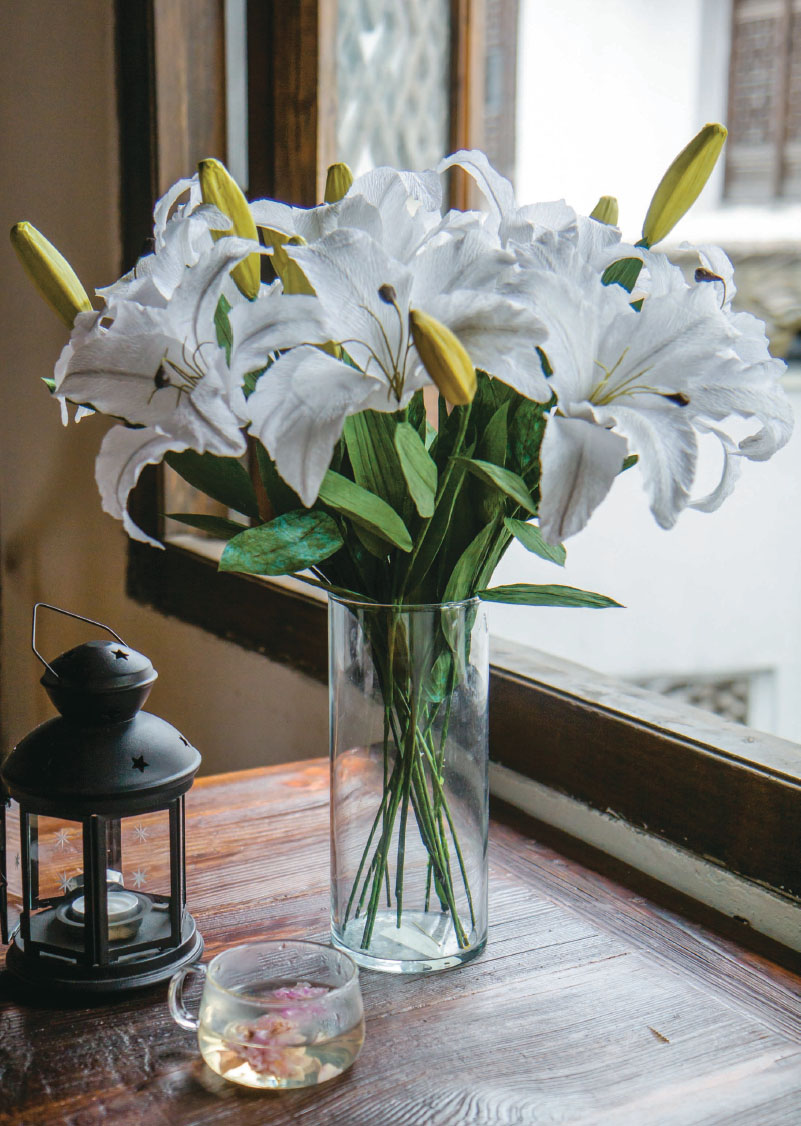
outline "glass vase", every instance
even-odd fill
[[[477,599],[440,605],[390,606],[331,597],[329,601],[329,660],[331,764],[331,882],[333,942],[366,968],[398,973],[415,973],[442,969],[463,963],[482,951],[487,937],[488,732],[488,641],[485,609]]]

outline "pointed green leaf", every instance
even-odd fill
[[[620,607],[619,603],[605,596],[571,587],[558,585],[537,585],[521,583],[480,590],[476,593],[482,601],[495,602],[517,605],[524,605],[597,608]]]
[[[420,516],[426,518],[433,516],[438,477],[436,465],[428,453],[416,429],[408,423],[401,423],[396,428],[394,442],[403,475],[410,495]]]
[[[355,481],[358,485],[384,500],[398,513],[402,511],[405,493],[400,464],[394,443],[395,420],[391,414],[369,410],[350,416],[345,423],[343,434]]]
[[[227,363],[230,367],[231,354],[233,343],[233,337],[231,325],[228,315],[232,307],[224,295],[220,295],[214,316],[215,331],[218,345],[224,349]]]
[[[464,464],[469,471],[487,483],[494,486],[532,514],[536,515],[536,509],[530,493],[523,479],[515,473],[492,463],[478,459],[459,458],[458,461]]]
[[[233,458],[221,457],[208,453],[198,453],[192,449],[181,452],[167,452],[164,461],[192,486],[231,509],[250,517],[259,516],[256,496],[250,477],[240,462]]]
[[[447,584],[443,598],[443,602],[461,601],[473,595],[475,582],[491,540],[496,531],[496,524],[492,522],[484,527],[464,551],[457,562]]]
[[[392,507],[379,497],[349,479],[329,470],[324,478],[318,494],[320,502],[349,518],[357,524],[406,552],[412,550],[412,539],[404,523]]]
[[[522,476],[528,477],[534,469],[538,478],[539,453],[547,422],[547,411],[549,404],[541,404],[525,398],[518,405],[509,427],[509,455],[506,467],[512,468]]]
[[[275,515],[282,515],[287,512],[303,508],[300,498],[283,479],[278,472],[275,463],[261,443],[256,441],[256,457],[260,476]]]
[[[274,575],[289,574],[312,566],[331,556],[342,547],[343,541],[335,520],[325,513],[313,510],[298,510],[278,517],[268,523],[244,531],[230,540],[223,552],[219,565],[220,571],[233,571],[261,575]]]
[[[643,265],[642,260],[638,258],[624,258],[613,263],[607,267],[602,276],[602,284],[607,285],[616,283],[630,293],[637,281]]]
[[[218,538],[227,540],[247,529],[246,525],[217,516],[212,515],[181,513],[168,513],[167,518],[204,532],[210,533]]]
[[[546,542],[543,538],[539,528],[533,524],[510,518],[505,518],[504,523],[509,532],[530,552],[536,554],[542,558],[562,566],[566,559],[566,549],[561,545],[553,545]]]
[[[636,465],[640,457],[636,454],[631,454],[624,459],[620,472],[621,473]]]

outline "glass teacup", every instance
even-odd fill
[[[249,1087],[279,1089],[312,1086],[339,1075],[355,1061],[364,1041],[364,1016],[357,966],[346,954],[313,941],[275,940],[242,945],[219,953],[206,967],[199,964],[184,967],[170,980],[169,1007],[174,1020],[183,1028],[197,1032],[200,1052],[210,1068],[227,1080]],[[182,996],[185,977],[192,973],[206,976],[197,1019],[186,1010]]]

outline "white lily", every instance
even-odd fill
[[[662,256],[639,250],[647,268],[646,293],[641,313],[632,308],[630,296],[618,285],[602,286],[597,270],[586,262],[578,246],[556,235],[540,241],[527,286],[535,310],[550,330],[545,350],[553,373],[549,381],[559,404],[549,420],[542,446],[540,525],[546,539],[556,543],[580,530],[611,487],[627,452],[637,453],[654,516],[661,527],[671,528],[681,510],[692,503],[690,493],[695,478],[698,434],[715,433],[724,448],[724,467],[718,487],[695,505],[706,510],[719,506],[733,485],[732,453],[765,459],[789,439],[791,413],[778,379],[785,365],[769,357],[763,335],[758,341],[752,317],[743,323],[721,306],[719,295],[707,284],[686,285]],[[762,422],[761,430],[738,444],[718,424],[734,415]]]
[[[354,229],[366,232],[391,256],[399,261],[409,261],[426,237],[435,231],[441,223],[442,194],[439,176],[433,172],[413,173],[382,167],[370,171],[356,179],[345,196],[337,202],[307,209],[297,208],[273,200],[260,200],[251,202],[251,212],[258,226],[313,244],[337,229]]]
[[[214,313],[232,267],[255,249],[253,241],[227,238],[214,243],[194,265],[186,267],[167,304],[154,307],[118,297],[100,313],[82,315],[56,366],[56,397],[86,405],[135,425],[137,429],[115,428],[105,437],[96,468],[104,509],[122,520],[131,537],[153,542],[126,514],[127,497],[144,465],[161,459],[166,451],[190,449],[226,456],[240,456],[247,446],[241,430],[243,420],[232,406],[228,393],[226,359],[215,338]]]
[[[276,462],[279,471],[307,505],[312,505],[347,417],[364,409],[393,412],[404,407],[416,390],[431,382],[410,338],[409,310],[419,308],[456,333],[475,365],[544,402],[551,396],[534,349],[546,336],[541,323],[529,308],[494,290],[495,277],[512,267],[513,257],[497,248],[495,241],[478,228],[440,235],[423,243],[408,264],[391,257],[379,243],[362,230],[334,230],[311,245],[292,247],[290,253],[313,286],[319,303],[321,328],[314,339],[298,339],[297,344],[333,339],[341,343],[352,363],[336,359],[313,347],[299,347],[276,361],[259,383],[247,403],[252,432],[258,436]]]

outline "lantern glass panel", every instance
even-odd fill
[[[7,884],[7,905],[9,934],[13,934],[18,925],[22,909],[22,881],[20,827],[20,815],[18,803],[12,799],[5,806],[5,864]]]
[[[41,815],[29,815],[32,886],[34,908],[46,900],[60,899],[68,892],[71,880],[83,874],[83,839],[81,822]]]
[[[121,865],[120,870],[123,874],[124,886],[151,896],[166,897],[170,896],[170,834],[169,813],[166,809],[124,818],[116,824],[120,825]]]

